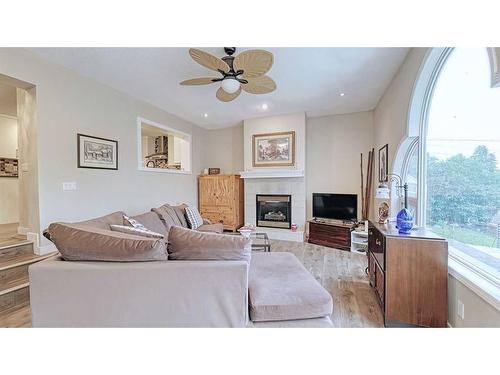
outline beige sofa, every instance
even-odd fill
[[[59,256],[34,264],[29,268],[32,323],[34,327],[331,327],[332,298],[291,253],[265,253],[253,252],[250,264],[245,261],[177,261],[173,260],[149,262],[100,262],[66,261]],[[163,230],[168,236],[168,226],[179,223],[169,223],[156,211],[134,217],[153,231]],[[119,212],[100,218],[78,223],[103,229],[121,220],[123,213]]]

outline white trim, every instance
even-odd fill
[[[500,312],[500,284],[497,280],[473,265],[458,254],[460,251],[450,246],[449,249],[449,257],[448,261],[449,273],[451,275],[470,289],[479,296],[498,310]]]
[[[304,177],[304,170],[298,170],[276,169],[270,169],[268,170],[257,170],[243,171],[239,172],[240,176],[245,179],[256,178],[287,178],[300,177]]]
[[[193,147],[192,136],[191,134],[182,131],[147,119],[142,117],[137,117],[137,152],[138,170],[148,172],[166,173],[173,174],[192,174]],[[143,123],[149,125],[154,126],[167,131],[179,134],[186,138],[189,144],[189,163],[188,167],[184,170],[168,169],[150,168],[143,166],[142,153],[142,128],[141,126]]]
[[[38,246],[38,249],[36,253],[38,255],[46,255],[54,252],[58,252],[56,246],[52,243],[49,244],[41,246]]]
[[[500,57],[500,48],[496,47],[489,47],[491,48],[487,48],[490,63],[491,73],[491,86],[492,88],[496,87],[500,87],[500,62],[498,61]]]

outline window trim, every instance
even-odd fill
[[[407,136],[399,145],[396,155],[393,171],[401,175],[407,171],[408,163],[416,143],[419,145],[418,164],[418,177],[417,192],[418,196],[417,217],[417,226],[426,227],[426,213],[427,191],[426,187],[427,165],[427,155],[426,144],[429,110],[438,78],[453,48],[430,48],[424,58],[416,78],[410,99],[407,120]],[[461,282],[494,307],[500,311],[500,281],[493,275],[481,268],[473,259],[469,259],[467,255],[449,244],[449,255],[448,260],[449,274]],[[491,59],[490,48],[487,49],[490,54],[490,63]]]
[[[147,119],[142,117],[137,117],[137,154],[138,170],[141,171],[158,173],[177,174],[183,174],[192,175],[192,135],[188,133],[182,131]],[[162,129],[168,131],[180,134],[188,139],[189,145],[189,168],[186,168],[186,170],[166,169],[154,168],[149,168],[143,165],[142,158],[142,125],[143,123],[157,127]]]

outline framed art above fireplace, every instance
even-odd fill
[[[260,134],[254,134],[252,137],[252,163],[253,167],[270,167],[291,166],[295,165],[295,131],[290,131],[288,132],[284,132]]]

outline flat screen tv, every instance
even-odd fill
[[[317,218],[353,221],[357,221],[357,194],[341,194],[319,193],[313,193],[313,217]]]

